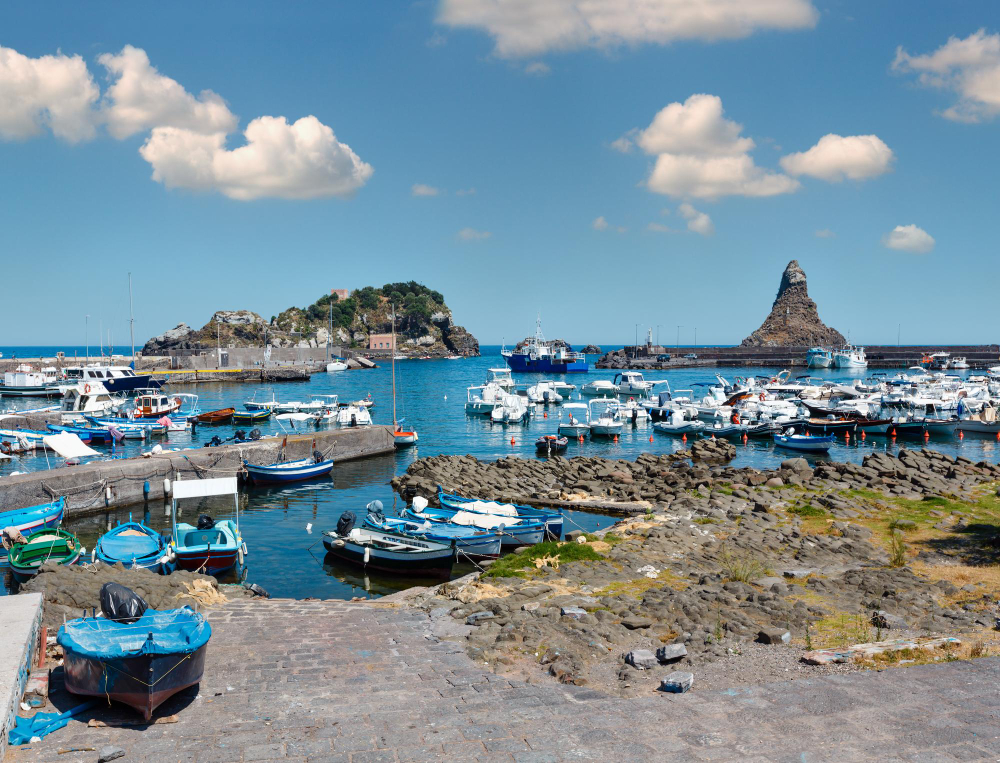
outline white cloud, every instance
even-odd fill
[[[883,242],[886,247],[896,250],[921,254],[928,253],[935,247],[935,239],[922,229],[913,224],[897,226],[888,234],[884,237]]]
[[[447,38],[439,32],[435,32],[426,42],[427,47],[432,48],[440,47],[446,44]]]
[[[790,30],[812,28],[820,16],[809,0],[573,0],[442,0],[438,16],[439,24],[483,30],[495,39],[495,53],[505,57],[533,56],[553,50],[567,50],[589,47],[605,48],[646,43],[665,44],[678,40],[701,40],[740,39],[764,29]]]
[[[433,197],[439,195],[439,189],[425,184],[414,184],[411,188],[411,195],[415,197]]]
[[[35,58],[27,57],[12,49],[0,46],[0,138],[20,140],[40,135],[46,127],[56,136],[71,142],[92,138],[95,133],[95,104],[101,94],[81,56],[46,55]]]
[[[487,231],[482,231],[467,227],[458,232],[458,238],[464,241],[479,241],[487,239],[493,234]]]
[[[476,188],[472,187],[466,189],[460,189],[456,191],[456,196],[468,196],[476,194]]]
[[[836,237],[836,233],[828,228],[820,229],[815,232],[815,236],[818,238],[830,239]]]
[[[210,90],[204,90],[197,99],[185,90],[178,82],[161,74],[151,65],[145,50],[126,45],[118,55],[103,54],[97,59],[107,70],[112,83],[106,92],[103,113],[111,136],[121,139],[157,127],[177,127],[204,134],[229,133],[236,129],[238,120],[219,95]]]
[[[695,209],[693,206],[687,203],[683,203],[678,208],[678,213],[687,221],[687,226],[690,231],[706,236],[714,234],[714,225],[708,215]]]
[[[536,61],[529,64],[524,68],[524,72],[529,75],[538,76],[545,76],[551,73],[551,68],[543,62],[539,61]]]
[[[652,232],[663,233],[670,233],[675,232],[670,227],[656,222],[652,222],[647,225],[647,230]]]
[[[912,56],[899,46],[892,66],[895,71],[917,73],[919,82],[925,86],[951,90],[959,96],[958,102],[944,111],[941,115],[951,120],[974,123],[993,118],[1000,113],[1000,33],[988,35],[983,28],[964,39],[950,37],[946,43],[930,54]]]
[[[611,148],[622,153],[631,153],[633,146],[632,142],[627,136],[623,136],[611,142]]]
[[[594,230],[603,231],[608,228],[608,223],[603,216],[599,216],[593,221],[592,226]]]
[[[785,175],[772,172],[756,166],[749,152],[756,146],[751,138],[741,136],[742,125],[724,118],[721,98],[706,94],[694,94],[683,103],[672,103],[657,113],[649,127],[639,132],[635,142],[647,153],[657,157],[653,170],[647,181],[650,190],[677,198],[690,197],[712,199],[730,195],[767,196],[792,192],[800,187],[798,181]]]
[[[361,160],[349,146],[338,141],[332,129],[313,116],[306,116],[289,125],[284,117],[262,116],[250,122],[245,131],[246,145],[229,151],[225,146],[226,137],[224,133],[204,134],[178,127],[156,127],[139,152],[153,167],[153,179],[162,182],[169,188],[181,187],[196,190],[216,190],[233,199],[249,200],[267,197],[302,199],[334,196],[347,197],[363,186],[373,172],[373,168]]]
[[[875,177],[889,171],[894,155],[891,149],[875,135],[843,136],[830,133],[824,136],[812,147],[804,152],[788,154],[780,159],[781,166],[789,174],[794,176],[807,175],[831,182],[839,182],[845,179],[862,180]]]

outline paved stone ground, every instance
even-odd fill
[[[201,763],[266,760],[341,762],[451,760],[555,761],[578,759],[686,761],[939,761],[1000,759],[1000,658],[818,678],[730,691],[621,700],[580,687],[510,682],[472,663],[457,644],[436,640],[425,615],[412,611],[330,601],[234,601],[210,613],[214,631],[200,694],[171,700],[160,713],[178,713],[179,723],[134,728],[90,728],[78,721],[37,744],[8,751],[7,761],[97,761],[97,752],[58,754],[58,748],[120,746],[129,761],[194,761]],[[129,717],[102,708],[96,718]]]

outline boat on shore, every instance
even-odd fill
[[[149,721],[158,706],[179,691],[199,683],[203,675],[207,645],[211,635],[211,627],[202,614],[194,612],[189,606],[173,610],[147,610],[134,622],[118,621],[104,617],[87,617],[71,620],[60,627],[57,642],[64,650],[64,686],[70,693],[117,701],[131,707]]]
[[[445,492],[442,487],[438,485],[438,500],[441,506],[453,509],[504,516],[514,516],[524,519],[539,520],[544,522],[548,536],[554,539],[559,539],[562,534],[564,519],[560,511],[540,509],[524,505],[482,500]],[[418,501],[414,499],[414,506]]]
[[[501,550],[502,536],[496,532],[472,527],[407,519],[384,516],[382,502],[375,500],[366,507],[366,517],[363,523],[363,527],[406,536],[429,540],[449,545],[453,542],[460,553],[475,559],[489,559],[498,558]]]

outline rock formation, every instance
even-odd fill
[[[585,346],[579,351],[585,354],[598,354],[598,355],[602,353],[601,347],[593,344],[589,344]]]
[[[742,342],[740,346],[843,346],[847,341],[839,332],[825,325],[819,318],[816,306],[808,294],[806,276],[796,260],[792,260],[785,268],[777,295],[770,313],[762,325]]]

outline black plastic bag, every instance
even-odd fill
[[[215,525],[215,520],[210,515],[204,514],[200,514],[198,518],[197,527],[198,530],[203,530],[212,529]]]
[[[320,451],[314,450],[312,455],[315,463],[317,464],[321,463],[324,459],[323,460],[323,455]]]
[[[337,534],[341,536],[345,536],[349,534],[351,530],[354,526],[356,521],[356,516],[352,511],[347,511],[342,514],[337,524]]]
[[[129,624],[135,623],[144,614],[148,607],[147,603],[139,596],[130,589],[118,583],[112,582],[107,582],[100,589],[100,600],[102,612],[106,618],[117,622]]]

